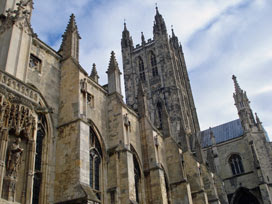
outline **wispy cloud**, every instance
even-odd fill
[[[120,41],[123,24],[125,18],[135,44],[140,43],[140,34],[142,30],[147,39],[152,37],[152,30],[156,1],[169,29],[172,24],[182,43],[191,80],[192,87],[201,127],[203,129],[238,118],[232,97],[233,89],[231,75],[236,74],[241,87],[247,91],[253,110],[258,112],[268,132],[272,137],[272,107],[268,104],[272,97],[272,83],[271,79],[272,71],[272,54],[271,50],[272,44],[272,29],[271,25],[272,13],[272,2],[268,0],[193,0],[187,1],[173,0],[169,1],[157,0],[110,0],[64,0],[39,0],[35,0],[35,8],[32,21],[33,26],[40,38],[58,50],[61,40],[61,36],[64,31],[71,13],[75,13],[81,37],[80,62],[89,73],[93,62],[97,64],[101,84],[107,83],[106,71],[111,50],[115,50],[120,67],[122,67]]]

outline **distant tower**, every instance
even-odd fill
[[[125,23],[121,41],[122,49],[123,65],[124,73],[126,100],[127,104],[138,112],[137,93],[140,80],[146,94],[148,110],[150,118],[154,125],[158,128],[162,128],[162,123],[164,115],[168,115],[171,129],[171,133],[176,141],[190,149],[194,144],[195,139],[193,139],[199,130],[199,125],[193,98],[188,75],[181,44],[180,46],[178,40],[172,29],[172,36],[168,37],[166,26],[163,18],[156,6],[156,12],[153,30],[153,39],[145,40],[143,34],[141,37],[142,41],[141,45],[133,46],[133,42]],[[168,114],[162,114],[164,105]]]

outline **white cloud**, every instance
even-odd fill
[[[252,108],[259,113],[270,136],[272,136],[272,107],[262,108],[266,101],[272,101],[272,83],[271,79],[272,71],[271,67],[272,61],[272,30],[271,23],[272,15],[271,11],[272,7],[270,0],[193,0],[187,1],[173,0],[169,1],[157,0],[149,0],[145,1],[139,0],[114,0],[110,1],[102,0],[64,0],[40,0],[36,0],[32,23],[35,30],[41,39],[58,49],[61,40],[61,36],[65,29],[71,13],[75,13],[81,37],[80,62],[89,73],[93,62],[97,64],[101,84],[107,83],[106,71],[108,64],[111,50],[115,51],[121,70],[122,68],[120,42],[123,25],[123,19],[125,18],[135,44],[140,43],[140,34],[142,30],[147,40],[152,37],[152,29],[155,11],[155,3],[158,2],[159,9],[167,24],[168,31],[173,24],[176,33],[182,43],[187,63],[199,118],[202,129],[232,120],[238,117],[232,97],[233,88],[231,75],[236,74],[242,88],[248,92],[248,96],[252,103]]]

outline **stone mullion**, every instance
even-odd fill
[[[27,169],[26,187],[25,191],[26,191],[25,203],[27,204],[33,202],[31,201],[32,197],[33,181],[34,174],[35,156],[36,151],[35,150],[36,146],[36,142],[32,139],[31,138],[28,142],[28,161],[26,169]],[[35,132],[37,131],[33,131],[33,133]],[[34,138],[34,136],[31,137]]]
[[[3,182],[5,170],[5,161],[7,149],[8,143],[8,129],[5,128],[1,130],[0,147],[0,196],[1,198],[2,190]]]
[[[27,160],[25,169],[26,171],[26,180],[24,188],[25,196],[22,203],[25,204],[32,203],[32,193],[33,187],[34,167],[35,163],[36,145],[36,140],[35,142],[36,136],[35,138],[36,132],[36,124],[34,123],[33,122],[31,127],[27,127],[31,129],[28,134],[27,136],[29,139],[27,145],[27,154],[26,156]]]

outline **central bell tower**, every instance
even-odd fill
[[[146,93],[149,116],[152,122],[158,129],[162,129],[162,122],[167,115],[170,122],[170,128],[171,134],[178,143],[182,146],[184,150],[189,150],[194,151],[195,146],[197,140],[196,136],[200,129],[187,70],[183,53],[182,48],[173,30],[171,36],[168,36],[165,22],[157,7],[153,29],[153,38],[146,41],[143,32],[141,36],[142,42],[134,47],[133,41],[125,23],[121,42],[122,50],[123,64],[125,85],[126,101],[128,105],[136,111],[138,111],[137,92],[139,84],[142,84],[145,93]],[[165,109],[168,114],[162,114]]]

